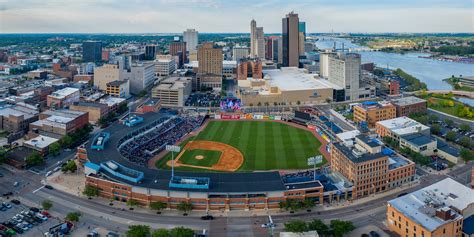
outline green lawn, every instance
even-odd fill
[[[305,169],[310,168],[307,164],[307,158],[321,154],[318,150],[321,144],[311,132],[293,127],[282,123],[266,121],[211,121],[207,126],[198,136],[192,139],[199,140],[205,140],[221,142],[234,146],[242,152],[244,156],[244,163],[238,171],[268,170],[279,169]],[[169,169],[165,162],[170,159],[170,153],[156,163],[158,167]],[[192,169],[184,167],[178,168],[184,170],[207,171],[208,170]],[[182,147],[188,142],[184,141],[181,145]]]
[[[193,150],[186,150],[182,156],[179,161],[184,164],[210,167],[218,162],[222,152],[218,151],[206,150],[195,149]],[[204,156],[204,159],[200,160],[196,159],[195,157],[199,155]]]

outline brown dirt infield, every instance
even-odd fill
[[[197,155],[196,157],[195,155],[195,159],[200,160],[204,159],[205,157],[201,155]]]
[[[233,172],[238,170],[243,163],[244,159],[243,154],[236,148],[227,144],[211,141],[189,141],[184,147],[180,153],[175,160],[175,167],[181,166],[185,167],[189,167],[221,171]],[[186,150],[193,150],[195,149],[220,151],[221,155],[218,162],[210,167],[202,166],[190,165],[182,163],[179,160]],[[168,161],[166,165],[171,166],[171,161]]]

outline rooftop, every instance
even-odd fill
[[[377,124],[380,124],[394,133],[400,135],[398,136],[415,133],[431,129],[429,127],[418,122],[405,116],[396,118],[393,119],[385,120],[377,122]]]
[[[378,153],[370,153],[364,152],[366,153],[357,150],[352,147],[346,146],[341,143],[334,143],[333,145],[341,152],[350,160],[355,163],[360,163],[385,157],[387,157],[387,155],[380,152]]]
[[[397,169],[397,168],[405,166],[411,162],[409,161],[404,158],[397,156],[391,156],[393,157],[389,157],[389,170]]]
[[[458,148],[453,147],[445,142],[439,139],[435,139],[437,140],[437,149],[449,154],[453,156],[458,157],[460,156],[460,152]]]
[[[410,134],[401,136],[400,138],[414,145],[419,146],[426,145],[431,143],[435,141],[436,140],[431,137],[423,134],[417,133],[413,134]]]
[[[42,149],[47,147],[53,143],[60,141],[58,139],[46,136],[40,135],[36,137],[26,141],[23,143],[28,145],[31,147],[36,147]]]
[[[79,89],[70,87],[67,87],[60,90],[53,92],[50,96],[60,99],[62,99],[74,93],[79,92]]]
[[[392,200],[387,203],[415,222],[432,231],[448,222],[436,216],[433,214],[437,209],[449,207],[453,207],[458,210],[462,211],[474,203],[474,190],[469,188],[450,178],[447,178],[443,180],[424,188],[401,197]],[[456,218],[461,217],[457,213],[455,217]]]
[[[404,97],[393,101],[393,104],[400,105],[398,106],[403,106],[415,104],[422,103],[426,103],[426,100],[417,97],[411,96],[407,97]]]
[[[0,106],[0,116],[11,116],[9,115],[18,116],[24,116],[24,119],[28,119],[32,117],[36,116],[40,113],[38,111],[33,109],[22,106],[14,105],[7,105],[3,106]]]
[[[75,102],[72,104],[76,106],[93,107],[98,108],[107,109],[107,105],[102,103],[86,102]]]
[[[107,86],[118,87],[123,84],[125,84],[129,81],[125,80],[116,80],[111,82],[110,82],[106,84]]]
[[[304,69],[300,69],[295,67],[284,67],[280,69],[263,70],[264,78],[268,81],[271,86],[277,86],[280,90],[287,91],[298,90],[321,89],[330,88],[339,89],[343,89],[327,80],[318,78],[313,74],[309,74],[305,73]]]
[[[108,97],[100,99],[100,103],[102,103],[106,104],[110,107],[121,103],[127,99],[121,98],[120,98],[109,96],[111,97]]]
[[[379,102],[373,101],[367,101],[356,105],[357,107],[361,107],[362,108],[365,110],[369,110],[380,109],[385,107],[389,107],[393,106],[392,104],[384,101]]]
[[[171,77],[165,79],[156,87],[154,88],[161,90],[176,90],[182,88],[183,88],[189,83],[191,83],[192,78],[188,77]]]

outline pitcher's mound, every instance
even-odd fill
[[[194,157],[196,158],[194,159],[200,160],[204,159],[204,156],[200,155],[198,155]]]

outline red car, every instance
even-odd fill
[[[48,213],[50,212],[44,211],[42,211],[41,214],[49,218],[52,216]]]

